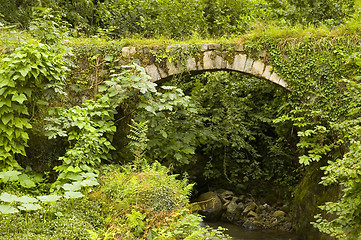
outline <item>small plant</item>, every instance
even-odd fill
[[[128,145],[134,157],[134,168],[136,171],[141,169],[141,166],[147,164],[147,162],[144,156],[145,151],[147,147],[147,142],[150,140],[147,138],[148,126],[148,122],[139,122],[139,123],[133,120],[132,121],[132,125],[129,125],[131,134],[127,137],[131,140]]]

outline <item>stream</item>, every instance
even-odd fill
[[[207,223],[210,227],[216,228],[219,226],[223,227],[228,229],[225,233],[229,234],[232,238],[234,240],[299,240],[299,239],[295,233],[284,232],[274,231],[266,231],[262,230],[254,231],[249,231],[239,226],[233,224],[221,222],[214,222],[212,223]]]

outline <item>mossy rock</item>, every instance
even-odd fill
[[[315,162],[309,166],[307,168],[304,176],[300,183],[297,185],[294,196],[293,210],[294,216],[294,226],[297,232],[303,239],[312,240],[325,240],[334,239],[329,236],[321,233],[315,228],[309,223],[315,221],[314,216],[322,211],[317,207],[323,204],[327,201],[335,201],[339,195],[340,190],[338,186],[330,186],[326,187],[320,184],[321,178],[323,176],[323,172],[320,168],[326,164],[324,160],[319,162]]]

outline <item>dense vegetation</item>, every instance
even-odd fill
[[[203,177],[238,192],[249,192],[256,183],[265,188],[258,188],[260,195],[272,185],[281,185],[289,198],[305,167],[319,161],[325,162],[322,185],[341,185],[341,196],[337,202],[328,202],[320,207],[326,214],[317,214],[314,224],[320,231],[340,239],[356,239],[360,238],[360,143],[359,139],[360,81],[360,2],[350,0],[315,1],[291,0],[143,1],[139,0],[69,1],[44,1],[21,0],[0,2],[0,61],[0,201],[1,239],[107,239],[221,239],[225,236],[219,231],[198,226],[200,217],[192,213],[193,207],[189,202],[192,187],[185,178],[173,175],[171,171],[183,174],[187,168],[191,178],[200,175],[190,170],[203,166]],[[288,84],[291,92],[241,74],[221,72],[179,77],[160,85],[150,82],[144,70],[135,64],[121,67],[116,60],[120,45],[135,43],[138,38],[164,38],[150,42],[155,45],[176,40],[202,41],[206,38],[219,38],[221,42],[242,42],[250,55],[258,56],[260,51],[265,50],[270,63]],[[146,39],[136,44],[150,44]]]

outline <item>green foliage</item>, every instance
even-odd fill
[[[51,203],[44,205],[42,209],[36,211],[20,212],[16,214],[0,215],[0,239],[14,239],[18,240],[25,239],[84,239],[91,239],[87,230],[95,231],[104,226],[101,220],[102,216],[99,211],[100,204],[86,199],[70,201],[64,199],[59,201],[55,204]]]
[[[225,184],[221,179],[228,179],[239,191],[248,183],[262,178],[269,180],[284,179],[290,180],[283,172],[291,172],[295,170],[294,160],[291,156],[293,144],[286,125],[276,125],[271,121],[276,117],[278,106],[284,102],[282,90],[267,84],[261,80],[238,74],[223,72],[207,73],[194,77],[190,81],[183,78],[176,82],[191,96],[198,114],[193,118],[189,116],[174,123],[189,127],[195,138],[195,146],[197,153],[202,155],[206,160],[203,174],[209,179],[214,179]],[[293,180],[286,183],[292,185]]]
[[[141,165],[142,164],[146,164],[146,161],[144,157],[144,154],[147,147],[147,143],[149,140],[146,135],[147,135],[148,129],[147,122],[142,122],[138,123],[133,120],[132,121],[132,125],[129,125],[130,129],[130,135],[127,137],[131,140],[128,145],[134,157],[134,165],[135,169],[138,169]]]
[[[187,39],[200,36],[205,37],[239,35],[263,25],[274,24],[280,26],[292,26],[298,23],[305,25],[312,24],[326,24],[331,27],[337,26],[349,19],[354,11],[354,0],[332,0],[328,1],[316,0],[256,0],[178,0],[174,1],[166,0],[161,1],[153,0],[149,1],[141,0],[114,0],[94,1],[84,0],[58,1],[50,0],[44,1],[20,0],[15,3],[0,3],[0,13],[4,14],[4,19],[11,23],[19,23],[24,27],[31,26],[40,29],[45,25],[49,27],[54,24],[65,23],[71,27],[71,31],[74,36],[85,35],[96,35],[100,37],[127,37],[131,36],[156,37],[164,36],[175,39]],[[57,16],[61,16],[61,19],[53,16],[45,12],[41,17],[42,21],[34,25],[34,19],[40,19],[36,12],[40,9],[53,9]],[[57,36],[59,31],[44,33],[52,38]],[[52,17],[54,21],[49,21]]]
[[[361,179],[360,164],[361,142],[359,141],[361,134],[359,125],[360,121],[360,103],[359,95],[361,91],[360,77],[356,77],[352,80],[342,80],[346,84],[345,89],[344,98],[349,104],[344,106],[347,112],[344,119],[341,119],[333,124],[333,127],[339,131],[341,140],[347,144],[347,152],[340,158],[333,161],[329,161],[327,166],[323,167],[325,174],[321,183],[326,186],[334,184],[339,184],[342,189],[342,195],[337,202],[327,202],[323,205],[319,207],[329,215],[336,216],[330,219],[320,215],[315,215],[316,222],[312,224],[321,231],[339,239],[359,239],[361,236],[360,225],[361,227],[360,214],[360,193],[359,189],[361,184],[360,179]],[[349,56],[349,64],[355,64],[359,67],[361,66],[359,53]]]
[[[354,0],[331,0],[327,1],[317,0],[288,0],[289,5],[285,12],[286,17],[293,23],[310,24],[316,24],[325,23],[331,26],[339,25],[345,21],[353,12]]]
[[[108,236],[117,236],[118,238],[131,239],[204,239],[205,236],[212,236],[212,239],[224,239],[225,236],[219,231],[199,227],[200,217],[191,213],[187,210],[188,202],[188,197],[193,186],[188,184],[186,179],[178,180],[176,175],[169,175],[169,170],[157,162],[150,165],[143,165],[142,170],[135,173],[131,167],[124,167],[122,173],[114,166],[107,167],[107,172],[100,177],[101,186],[98,190],[91,193],[89,198],[98,198],[103,200],[105,204],[103,210],[110,216],[107,224],[111,227],[104,233]]]
[[[1,83],[0,88],[1,95],[0,100],[0,115],[1,119],[0,126],[1,131],[0,136],[1,143],[0,154],[0,169],[5,170],[19,167],[15,159],[15,154],[20,154],[25,155],[25,146],[27,145],[28,135],[26,131],[32,127],[27,116],[29,116],[29,106],[33,109],[32,115],[34,115],[34,110],[37,104],[45,100],[49,100],[61,93],[65,74],[67,70],[63,57],[64,50],[39,43],[31,44],[25,44],[18,48],[7,57],[3,58],[0,70]],[[37,94],[38,91],[43,91],[41,95]]]
[[[66,27],[66,22],[62,21],[59,14],[53,13],[53,10],[49,8],[37,8],[33,13],[33,18],[29,26],[29,30],[31,34],[42,42],[48,44],[54,44],[59,42],[65,37],[65,33],[69,30]]]

